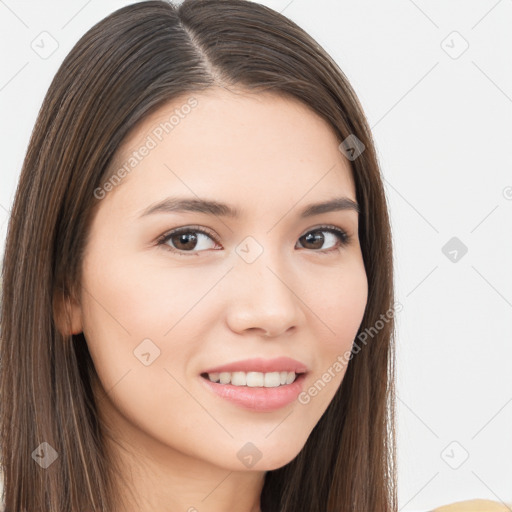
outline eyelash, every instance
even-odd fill
[[[196,226],[185,226],[187,227],[178,228],[162,235],[157,241],[157,246],[163,246],[163,248],[181,256],[199,256],[200,253],[206,251],[182,251],[174,248],[166,244],[170,239],[171,237],[185,233],[200,233],[208,236],[217,244],[219,244],[214,233],[207,229]],[[306,232],[299,239],[310,233],[321,232],[329,232],[337,236],[339,240],[339,244],[333,248],[325,250],[311,250],[314,252],[326,255],[339,251],[351,242],[352,236],[348,234],[343,230],[332,225],[322,225]]]

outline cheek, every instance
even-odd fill
[[[117,245],[103,243],[108,249],[92,251],[84,262],[82,306],[84,333],[92,359],[103,388],[108,391],[112,388],[118,397],[120,409],[145,410],[148,417],[152,417],[161,404],[186,398],[178,383],[184,382],[189,362],[197,351],[202,338],[198,333],[202,324],[198,320],[206,321],[206,315],[216,315],[210,297],[203,298],[219,276],[195,275],[146,261],[137,256],[129,257],[129,251],[125,250],[123,255]],[[138,413],[132,416],[135,421]]]
[[[350,360],[350,352],[363,317],[367,302],[368,290],[367,276],[361,260],[347,267],[335,280],[331,280],[330,284],[316,300],[317,309],[315,311],[320,319],[316,324],[323,334],[317,338],[315,365],[315,370],[309,378],[303,395],[297,400],[304,405],[308,404],[316,410],[318,416],[323,413],[331,401],[342,382]]]
[[[314,370],[305,383],[304,391],[298,398],[298,404],[304,408],[305,421],[312,428],[331,402],[343,379],[350,361],[352,346],[363,317],[367,302],[368,292],[367,278],[363,263],[359,261],[345,268],[336,278],[329,281],[329,286],[324,288],[323,293],[311,296],[315,297],[315,323],[319,333],[316,339]]]
[[[115,339],[122,339],[134,346],[146,338],[168,340],[179,327],[180,320],[186,316],[201,299],[211,286],[212,278],[198,276],[182,270],[178,267],[171,268],[164,258],[151,260],[142,253],[130,255],[130,249],[121,250],[118,246],[104,244],[106,248],[92,252],[84,265],[84,300],[90,304],[87,313],[90,329],[100,327],[104,332],[102,337],[116,333]]]
[[[105,414],[114,421],[127,425],[134,425],[166,444],[171,439],[181,439],[182,431],[186,431],[188,436],[202,424],[204,412],[182,387],[186,382],[187,364],[197,349],[192,341],[194,337],[188,322],[178,323],[193,303],[193,293],[178,294],[157,277],[159,273],[140,268],[138,272],[126,260],[118,265],[105,266],[105,262],[91,262],[95,271],[88,273],[84,283],[89,293],[84,292],[82,303],[84,333],[102,390],[106,391],[113,407],[109,405]],[[175,410],[183,411],[183,416],[176,417]],[[114,419],[122,416],[124,420]]]
[[[350,348],[356,335],[362,320],[367,303],[368,291],[368,285],[366,273],[362,263],[354,265],[345,272],[335,281],[331,281],[329,285],[317,299],[319,316],[326,326],[327,334],[324,339],[324,351],[332,356],[333,351],[339,354],[340,350],[344,351]]]

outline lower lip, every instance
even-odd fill
[[[303,383],[305,379],[305,374],[301,373],[292,384],[284,385],[277,387],[256,387],[236,386],[229,384],[222,384],[213,382],[206,378],[200,376],[200,378],[211,391],[231,402],[243,408],[260,412],[268,412],[277,410],[288,405],[297,399],[303,388]]]

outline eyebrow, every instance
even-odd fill
[[[139,218],[158,213],[191,212],[202,213],[204,214],[237,219],[242,216],[242,210],[224,203],[213,200],[189,198],[183,197],[170,197],[151,205],[142,212]],[[325,213],[337,211],[352,210],[360,214],[360,209],[357,202],[347,197],[338,197],[322,202],[309,204],[300,211],[300,218],[306,218]]]

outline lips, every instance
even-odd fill
[[[255,412],[271,412],[291,404],[295,400],[302,390],[308,369],[304,363],[288,357],[279,357],[272,359],[256,358],[237,361],[220,366],[212,367],[204,370],[200,375],[201,385],[218,396],[242,408]]]
[[[208,368],[202,371],[201,374],[207,374],[229,372],[229,373],[238,372],[257,372],[261,373],[282,372],[295,372],[296,374],[305,373],[308,371],[307,366],[299,361],[288,357],[276,357],[278,358],[270,359],[256,358],[237,361],[225,365]]]
[[[276,411],[293,403],[301,393],[303,389],[306,373],[301,373],[292,383],[277,387],[255,387],[237,386],[229,384],[223,384],[212,382],[208,379],[200,378],[201,385],[218,397],[246,410],[259,413]]]

